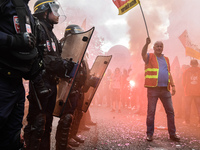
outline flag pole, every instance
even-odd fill
[[[148,38],[149,36],[149,34],[146,22],[143,11],[139,0],[139,5],[142,13],[145,25],[147,33]]]

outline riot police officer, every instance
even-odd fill
[[[75,143],[72,145],[70,145],[69,138],[70,129],[72,124],[74,112],[77,107],[77,104],[81,97],[82,96],[81,89],[84,84],[87,77],[87,73],[82,63],[80,66],[80,67],[73,85],[72,90],[71,90],[63,113],[62,114],[58,123],[56,135],[56,150],[72,150],[71,146],[79,146],[79,143]],[[61,42],[62,46],[63,46],[66,39],[71,34],[84,32],[83,31],[78,25],[70,25],[66,27],[64,36],[61,40]]]
[[[58,77],[64,78],[66,77],[66,73],[70,72],[73,68],[73,63],[69,61],[62,59],[60,55],[61,53],[61,48],[57,39],[52,30],[53,30],[54,24],[57,24],[61,18],[65,16],[58,12],[62,10],[58,2],[53,0],[37,0],[34,6],[34,16],[38,18],[42,27],[42,34],[41,38],[43,39],[41,43],[44,47],[43,59],[44,61],[44,70],[41,76],[43,80],[46,87],[50,89],[50,93],[46,96],[37,95],[32,85],[30,85],[29,94],[29,112],[27,116],[27,121],[28,123],[24,130],[24,137],[26,145],[26,149],[30,150],[34,149],[35,150],[50,150],[50,139],[53,117],[53,113],[55,105],[57,92],[57,86]]]
[[[36,42],[34,26],[35,26],[34,20],[29,9],[28,4],[29,0],[16,1],[8,0],[0,0],[0,47],[1,51],[0,58],[0,150],[18,150],[23,146],[20,142],[20,136],[22,125],[22,121],[24,114],[25,91],[22,82],[22,78],[30,79],[32,77],[27,75],[32,67],[34,61],[37,57],[38,51],[35,46]],[[17,9],[20,3],[21,8],[21,12],[25,13],[19,13]]]
[[[92,76],[90,76],[90,72],[86,58],[84,57],[82,61],[76,77],[71,91],[70,91],[68,99],[66,103],[66,105],[58,123],[56,135],[56,150],[72,150],[71,146],[74,147],[78,147],[79,143],[83,143],[85,141],[84,140],[77,136],[77,134],[80,122],[81,119],[83,114],[82,109],[83,102],[84,98],[84,93],[85,91],[86,93],[90,86],[95,86],[96,84],[95,85],[97,79]],[[82,28],[77,25],[72,24],[66,27],[65,32],[64,38],[60,40],[64,43],[61,44],[64,45],[65,39],[69,37],[71,34],[84,32]]]

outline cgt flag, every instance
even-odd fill
[[[114,5],[115,4],[119,11],[119,15],[121,15],[125,13],[134,7],[141,2],[138,0],[113,0]]]
[[[119,11],[119,15],[121,15],[125,13],[134,7],[138,4],[139,4],[143,17],[146,28],[147,34],[149,38],[149,35],[147,26],[143,11],[141,5],[140,0],[113,0],[113,2],[117,7]]]
[[[192,44],[192,43],[188,35],[188,33],[186,29],[179,37],[179,39],[185,48],[185,55],[188,56],[195,58],[200,60],[200,50],[197,45]]]

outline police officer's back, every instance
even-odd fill
[[[32,77],[28,75],[32,67],[35,58],[37,58],[38,52],[35,46],[36,40],[34,34],[34,20],[30,12],[28,5],[29,0],[25,0],[20,3],[22,9],[25,13],[23,15],[18,13],[16,10],[16,4],[14,5],[13,1],[9,0],[1,0],[0,3],[0,47],[1,51],[0,58],[0,124],[0,149],[9,150],[18,149],[21,147],[20,142],[20,134],[24,112],[25,91],[22,82],[22,77],[28,79]],[[19,17],[26,18],[24,20]]]

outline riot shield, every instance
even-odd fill
[[[72,58],[72,61],[77,63],[78,64],[75,71],[74,77],[70,79],[69,83],[68,81],[67,83],[65,79],[60,79],[59,83],[57,86],[57,95],[55,108],[53,114],[54,116],[59,117],[62,115],[64,109],[70,92],[74,83],[75,78],[79,68],[81,62],[83,58],[86,51],[87,47],[89,43],[94,30],[94,27],[89,30],[84,32],[71,34],[68,36],[67,37],[64,43],[62,50],[62,54],[61,55],[63,59],[68,58],[68,59]]]
[[[97,56],[97,57],[90,71],[90,75],[95,77],[99,79],[98,82],[97,81],[95,88],[94,86],[90,86],[87,92],[85,93],[84,94],[84,100],[82,108],[82,111],[87,112],[88,109],[91,102],[98,87],[109,64],[111,60],[112,56]]]

